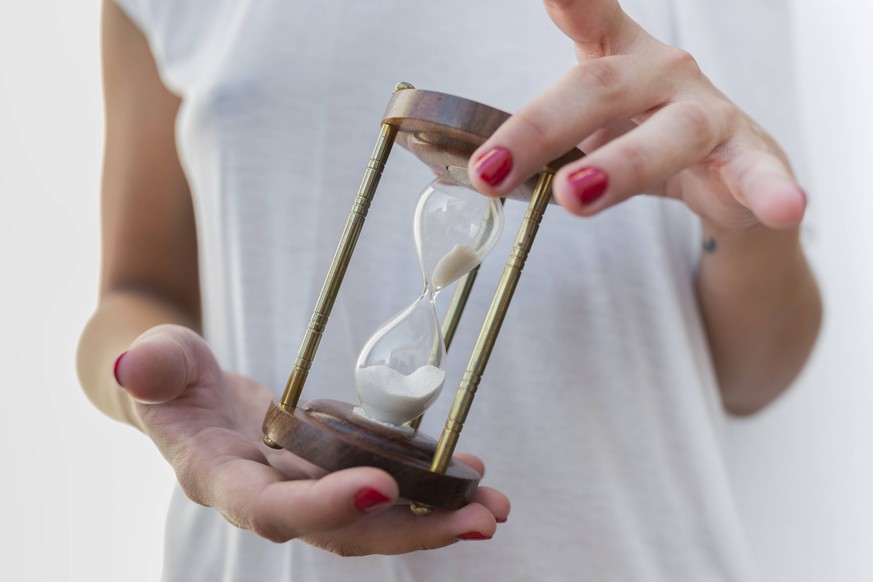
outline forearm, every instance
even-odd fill
[[[822,308],[818,287],[801,248],[798,229],[774,230],[759,226],[737,231],[722,230],[704,224],[704,250],[698,273],[697,290],[718,380],[726,410],[736,414],[750,414],[764,407],[786,389],[796,377],[809,357],[820,327]]]
[[[77,355],[77,371],[80,383],[89,399],[100,410],[112,418],[143,430],[134,407],[134,403],[124,390],[120,389],[115,380],[113,372],[115,361],[140,334],[155,326],[168,323],[181,325],[199,331],[199,317],[147,293],[132,291],[115,291],[104,294],[96,311],[89,321],[80,338]]]

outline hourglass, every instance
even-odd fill
[[[492,249],[502,231],[503,223],[502,205],[444,176],[436,179],[423,190],[417,203],[413,221],[416,247],[425,287],[418,299],[376,331],[361,351],[355,374],[355,383],[362,406],[354,410],[368,418],[403,431],[405,424],[419,418],[440,393],[445,379],[444,363],[446,352],[435,305],[436,295],[443,289],[474,269]]]
[[[473,191],[466,173],[471,154],[510,116],[502,111],[451,95],[414,89],[410,84],[398,83],[384,115],[379,136],[281,400],[272,403],[263,422],[264,444],[273,448],[283,448],[330,472],[357,466],[374,466],[389,472],[398,483],[400,493],[417,515],[428,515],[434,507],[458,509],[471,501],[482,475],[452,455],[549,200],[552,176],[558,168],[584,155],[576,148],[548,164],[536,177],[519,187],[511,196],[529,200],[527,212],[473,350],[444,429],[438,441],[418,432],[419,418],[439,394],[445,381],[445,359],[481,262],[496,243],[502,228],[502,205]],[[316,400],[300,405],[299,400],[321,338],[388,157],[395,141],[433,169],[439,177],[422,191],[413,218],[415,241],[425,287],[420,297],[377,330],[363,347],[353,374],[361,406],[332,400]],[[441,325],[434,304],[435,295],[458,279],[458,285]]]

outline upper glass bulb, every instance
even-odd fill
[[[503,229],[503,208],[498,199],[488,198],[469,187],[456,182],[447,176],[441,176],[430,183],[420,194],[414,217],[414,234],[420,262],[426,286],[435,293],[449,285],[479,265],[483,258],[493,249]]]

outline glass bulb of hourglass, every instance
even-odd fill
[[[496,199],[485,197],[471,188],[454,181],[450,177],[443,176],[434,180],[421,192],[415,213],[414,230],[419,259],[426,285],[434,292],[438,292],[476,267],[493,248],[500,236],[503,226],[503,205]]]
[[[476,267],[494,246],[502,231],[503,221],[502,205],[496,200],[486,198],[477,192],[446,177],[441,177],[430,183],[420,194],[414,217],[414,235],[425,287],[417,300],[378,329],[364,346],[358,359],[355,380],[363,414],[371,419],[394,426],[400,426],[420,416],[438,397],[445,380],[445,347],[434,303],[438,292]]]
[[[438,397],[445,379],[444,361],[446,353],[431,293],[424,293],[411,305],[388,321],[374,333],[362,350],[358,360],[355,376],[355,383],[365,416],[383,423],[399,426],[420,416]]]

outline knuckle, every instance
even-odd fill
[[[411,530],[411,535],[407,537],[408,551],[424,551],[438,549],[451,544],[457,541],[455,535],[439,534],[430,530],[423,530],[416,528]],[[415,525],[414,520],[409,523]]]
[[[323,549],[340,557],[358,557],[368,555],[372,553],[366,550],[358,544],[354,544],[345,539],[331,539],[315,544]]]
[[[704,147],[712,143],[716,138],[718,133],[714,116],[714,109],[708,107],[701,103],[692,101],[688,101],[677,104],[676,114],[680,124],[689,132],[693,139],[694,146]]]
[[[200,505],[210,506],[205,491],[203,475],[201,471],[188,455],[180,455],[174,464],[174,469],[176,474],[177,480],[186,496],[192,501]]]
[[[359,556],[362,554],[357,551],[347,544],[341,543],[334,546],[332,551],[336,555],[340,557],[354,557]]]
[[[683,49],[675,47],[670,47],[666,54],[667,67],[671,70],[686,73],[700,73],[700,68],[698,63],[691,53]]]
[[[721,122],[723,128],[735,128],[741,125],[748,127],[749,125],[747,121],[743,119],[743,114],[734,104],[726,99],[719,101],[714,110],[716,114],[716,118]]]
[[[544,116],[529,112],[520,112],[515,116],[518,121],[526,127],[528,135],[528,147],[533,146],[533,149],[542,149],[547,147],[554,139],[550,127],[553,125]]]
[[[619,68],[607,60],[593,60],[577,67],[577,79],[585,91],[594,90],[605,99],[613,99],[623,93],[624,89],[624,83],[623,76]]]
[[[620,145],[616,153],[626,168],[626,175],[633,184],[645,183],[652,168],[651,153],[642,145],[637,143],[629,142]]]
[[[420,537],[414,542],[414,551],[424,551],[438,549],[457,541],[453,538],[450,540],[442,541]]]
[[[284,543],[296,537],[280,530],[272,520],[257,516],[249,520],[248,529],[258,536],[274,543]]]

